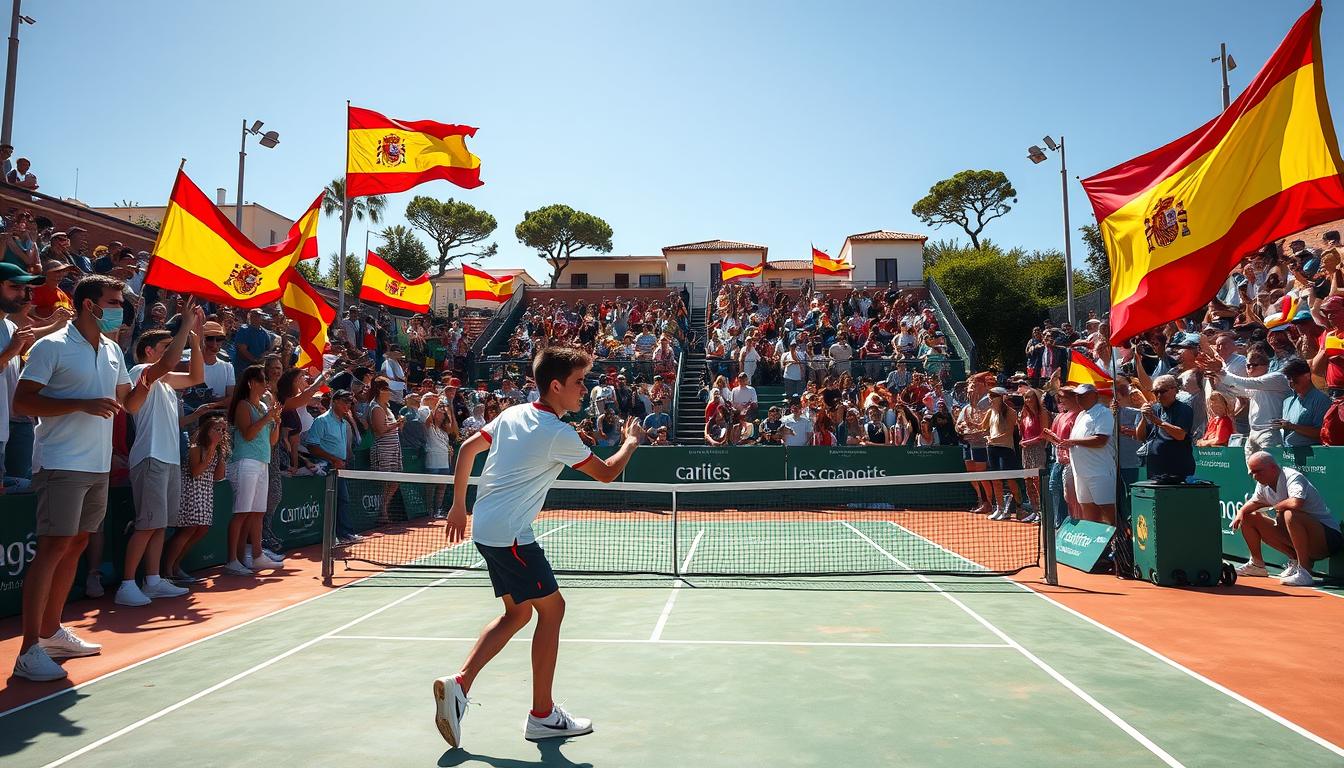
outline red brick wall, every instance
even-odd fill
[[[0,184],[0,214],[6,214],[12,209],[27,210],[37,217],[45,217],[53,222],[58,232],[77,225],[88,231],[90,248],[116,240],[137,251],[149,251],[152,247],[156,236],[155,232],[73,204]]]

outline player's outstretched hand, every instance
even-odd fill
[[[465,507],[454,504],[449,513],[447,518],[446,525],[447,536],[449,544],[454,544],[462,541],[465,535],[466,519],[467,517]]]
[[[634,440],[637,443],[642,442],[644,431],[638,418],[634,417],[628,417],[624,423],[621,431],[622,441]]]

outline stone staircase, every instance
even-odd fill
[[[706,328],[704,308],[692,311],[690,319],[691,337],[700,341],[686,350],[681,375],[681,386],[678,392],[678,407],[675,416],[675,432],[673,443],[680,445],[704,445],[704,402],[700,396],[700,389],[706,381],[707,363],[703,347],[703,339]]]

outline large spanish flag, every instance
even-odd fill
[[[730,282],[739,279],[756,278],[762,276],[764,265],[764,258],[760,263],[754,266],[745,264],[720,260],[721,278],[723,282]]]
[[[376,253],[369,251],[366,257],[366,263],[359,295],[362,299],[392,307],[408,310],[419,313],[428,313],[432,299],[433,287],[429,281],[427,273],[413,280],[407,280]]]
[[[494,276],[486,272],[464,264],[462,268],[464,281],[465,296],[466,300],[482,300],[497,303],[504,303],[510,299],[514,290],[514,276]]]
[[[290,276],[282,297],[282,305],[285,315],[296,324],[298,329],[299,355],[296,367],[302,369],[314,366],[320,369],[324,366],[323,353],[327,345],[330,324],[335,320],[336,312],[321,297],[302,275],[295,270]]]
[[[280,299],[295,262],[318,256],[316,234],[323,194],[319,196],[290,230],[285,240],[268,247],[258,247],[245,237],[195,184],[179,169],[144,282],[174,291],[191,293],[202,299],[244,308],[256,308]]]
[[[852,265],[833,259],[827,254],[813,246],[812,251],[813,272],[815,276],[844,277],[852,269]]]
[[[466,148],[466,137],[475,135],[477,128],[423,120],[403,121],[389,118],[373,111],[350,106],[348,113],[348,139],[347,194],[351,197],[392,193],[407,190],[427,181],[443,179],[465,188],[481,187],[479,158]]]
[[[1111,258],[1112,344],[1198,309],[1215,294],[1239,258],[1280,237],[1344,216],[1344,170],[1324,90],[1319,31],[1321,7],[1318,1],[1300,18],[1245,92],[1215,119],[1180,139],[1083,181]]]
[[[1072,386],[1080,384],[1090,384],[1096,388],[1098,392],[1104,395],[1110,394],[1113,386],[1113,378],[1090,358],[1075,349],[1070,352],[1069,371],[1065,386]]]

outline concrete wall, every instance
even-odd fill
[[[848,259],[854,265],[853,280],[861,284],[874,284],[877,280],[877,268],[876,264],[878,259],[897,259],[897,279],[902,282],[918,282],[923,280],[923,243],[916,240],[889,240],[859,241],[850,240],[843,246],[837,258]]]

